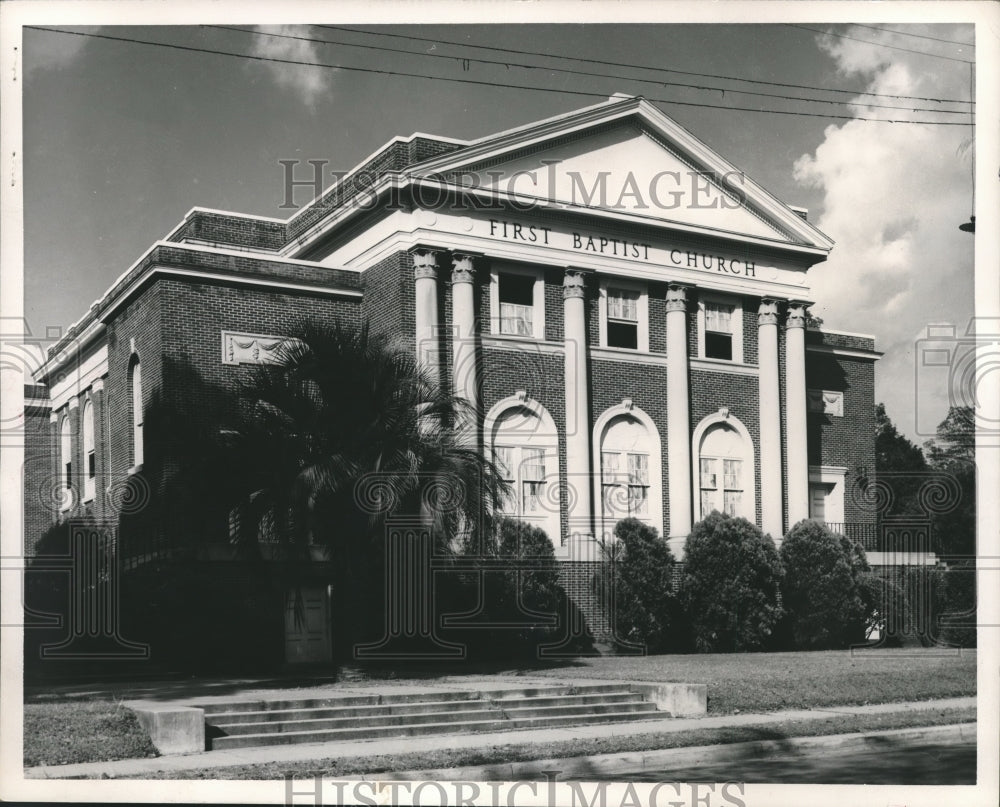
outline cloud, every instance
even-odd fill
[[[253,55],[274,59],[280,59],[298,62],[323,62],[318,50],[318,43],[281,37],[303,36],[303,27],[289,25],[275,26],[255,26],[260,34],[277,34],[282,36],[259,36],[254,38]],[[321,96],[329,92],[333,69],[275,62],[269,62],[264,64],[279,86],[294,90],[308,107]]]
[[[25,30],[23,43],[24,51],[24,71],[27,76],[37,70],[57,70],[67,67],[73,63],[89,41],[87,37],[55,32]],[[86,33],[100,33],[101,27],[86,27]]]
[[[971,213],[970,154],[963,152],[963,142],[971,137],[970,127],[875,123],[857,120],[826,128],[821,145],[795,162],[795,180],[824,192],[823,208],[815,224],[837,242],[829,260],[809,272],[816,312],[832,328],[874,333],[885,356],[876,366],[876,394],[900,429],[918,441],[926,437],[926,413],[918,425],[915,410],[918,396],[925,411],[929,401],[935,423],[946,415],[949,400],[945,384],[926,389],[927,380],[915,366],[919,339],[929,323],[950,322],[963,334],[973,310],[973,237],[957,228]],[[819,45],[833,57],[840,75],[866,80],[869,92],[954,99],[969,97],[969,74],[966,65],[847,40],[822,37]],[[857,96],[855,114],[863,117],[936,119],[938,115],[871,108],[864,101],[904,106],[933,107],[933,103]],[[855,35],[888,44],[921,49],[920,40],[858,29]],[[969,41],[971,31],[934,26],[912,27],[913,32]],[[968,120],[951,114],[941,120]]]

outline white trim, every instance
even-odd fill
[[[530,337],[520,337],[506,334],[493,336],[483,335],[482,344],[484,348],[513,351],[527,353],[536,353],[556,355],[562,355],[564,351],[564,344],[560,342],[540,340],[536,340]]]
[[[812,387],[807,387],[806,393],[807,401],[807,413],[824,414],[833,417],[844,417],[844,392],[839,390],[829,390]],[[826,410],[826,399],[828,395],[836,395],[839,403],[839,412]],[[821,408],[817,409],[813,409],[811,393],[819,393]]]
[[[87,437],[87,415],[89,410],[90,418],[90,440],[92,444],[89,449],[95,454],[95,463],[97,450],[95,409],[91,395],[87,395],[84,402],[81,418],[81,450],[82,459],[81,476],[83,480],[81,501],[86,502],[92,501],[96,494],[96,477],[91,477],[89,471]]]
[[[540,429],[527,433],[511,432],[503,435],[499,445],[520,448],[534,448],[543,450],[546,472],[544,479],[545,487],[543,510],[540,515],[528,515],[521,513],[519,503],[517,518],[540,528],[546,532],[557,556],[568,556],[569,547],[562,542],[561,496],[562,489],[559,465],[559,433],[553,418],[546,408],[538,401],[529,397],[524,389],[495,403],[487,413],[483,421],[482,444],[490,461],[497,443],[498,429],[502,416],[513,410],[523,410],[539,420]],[[515,486],[514,494],[520,504],[521,491],[516,483],[521,479],[520,470],[510,469],[514,472]]]
[[[844,524],[845,520],[845,497],[847,468],[834,466],[814,466],[810,465],[808,471],[810,519],[812,506],[812,485],[815,483],[834,486],[826,500],[823,522]]]
[[[396,143],[408,144],[418,137],[464,146],[469,145],[470,141],[442,136],[431,135],[422,133],[414,133],[408,136],[397,135],[387,141],[370,153],[341,176],[338,180],[322,190],[319,195],[303,206],[283,222],[290,224],[306,211],[312,209],[315,204],[323,198],[327,193],[345,182],[362,169],[370,161]],[[409,167],[404,167],[404,172]],[[430,162],[430,159],[423,162]]]
[[[689,358],[689,370],[695,370],[759,377],[759,365],[742,364],[723,360],[702,358]]]
[[[876,361],[882,357],[884,353],[879,351],[869,350],[832,347],[824,345],[812,345],[806,344],[806,351],[808,352],[858,358]]]
[[[490,312],[490,335],[503,338],[545,340],[545,294],[544,271],[543,266],[518,265],[495,261],[490,268],[490,286],[489,290]],[[511,274],[532,277],[534,281],[532,292],[532,337],[501,333],[501,326],[499,292],[499,274]]]
[[[229,366],[238,366],[246,364],[256,365],[276,363],[271,360],[275,352],[279,352],[287,343],[297,343],[301,341],[295,337],[287,336],[240,332],[228,330],[221,330],[221,364]],[[237,337],[251,339],[255,341],[259,340],[274,341],[280,344],[266,351],[266,355],[254,361],[242,361],[234,355],[233,359],[229,359],[229,354],[234,351],[231,347],[232,340]]]
[[[592,453],[593,501],[595,537],[599,539],[612,535],[615,524],[604,524],[603,481],[601,463],[604,434],[611,423],[618,417],[632,417],[644,425],[649,436],[649,487],[647,503],[648,515],[640,520],[655,528],[660,536],[666,537],[667,531],[664,523],[662,493],[662,443],[656,424],[645,411],[628,400],[607,409],[597,418],[592,431]]]
[[[735,429],[744,442],[746,452],[744,458],[748,475],[744,483],[741,504],[742,516],[752,523],[757,524],[756,511],[756,487],[755,448],[749,432],[743,423],[726,409],[720,410],[703,418],[694,429],[691,442],[693,487],[693,522],[701,521],[706,516],[701,511],[701,486],[700,469],[701,443],[710,428],[720,424],[728,425]],[[780,541],[782,536],[772,536],[775,540]]]
[[[53,409],[58,409],[81,394],[109,372],[108,349],[106,344],[101,346],[90,356],[83,360],[81,364],[63,378],[50,386],[50,401]],[[74,354],[67,354],[57,358],[68,361]],[[57,364],[53,359],[52,370],[65,363],[61,361]]]
[[[598,311],[599,315],[599,347],[606,349],[622,350],[632,353],[649,353],[649,302],[648,283],[636,280],[601,277],[599,283]],[[636,292],[640,295],[637,301],[637,348],[633,349],[608,346],[607,339],[607,294],[609,285],[613,288]]]
[[[873,334],[853,332],[830,329],[824,325],[822,326],[809,328],[809,330],[821,333],[844,336],[869,339],[874,342],[877,337]]]
[[[515,150],[542,143],[558,136],[587,129],[597,125],[634,116],[639,118],[696,166],[719,176],[741,172],[706,144],[648,102],[637,97],[615,99],[484,138],[458,153],[447,154],[427,163],[427,169],[439,173],[457,170],[463,166],[498,158]],[[744,176],[743,190],[747,200],[747,207],[765,214],[796,237],[827,251],[833,247],[834,241],[751,179]]]
[[[697,359],[719,362],[721,366],[727,364],[743,365],[744,349],[743,308],[742,298],[737,295],[720,293],[699,288],[698,292],[697,317]],[[706,323],[705,306],[706,302],[733,306],[732,319],[732,360],[710,358],[705,356],[705,343]]]
[[[589,347],[590,358],[605,361],[617,361],[642,365],[660,367],[668,367],[668,357],[661,353],[642,353],[636,350],[626,348],[606,347]]]

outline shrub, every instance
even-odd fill
[[[605,548],[606,557],[614,563],[614,616],[615,636],[620,640],[645,646],[646,652],[654,654],[680,649],[683,643],[679,605],[672,591],[671,582],[674,558],[666,542],[659,537],[657,530],[634,518],[627,518],[618,522],[614,529],[616,542]]]
[[[695,648],[701,652],[728,652],[760,649],[768,641],[782,612],[778,599],[782,570],[779,556],[772,540],[744,518],[735,518],[713,511],[708,517],[696,524],[686,542],[685,567],[680,596],[691,630]]]
[[[975,647],[977,642],[975,625],[976,593],[975,566],[973,562],[965,561],[951,564],[947,567],[907,567],[902,577],[902,582],[908,602],[910,621],[907,627],[917,632],[923,644],[968,647]]]
[[[902,588],[893,581],[872,572],[864,572],[858,576],[857,585],[858,591],[864,605],[862,623],[858,632],[867,639],[877,631],[879,636],[877,644],[884,647],[895,647],[900,645],[898,627],[904,619],[906,610],[906,600]]]
[[[452,591],[449,596],[452,602],[464,602],[467,619],[464,626],[444,630],[442,639],[465,642],[471,654],[479,658],[536,658],[541,644],[557,642],[566,637],[568,620],[575,608],[568,600],[559,581],[558,565],[551,542],[544,531],[527,523],[509,518],[500,518],[478,551],[505,563],[466,580],[460,591]],[[592,647],[592,637],[582,635],[562,648],[571,652],[585,652]]]
[[[785,573],[781,588],[784,607],[788,614],[793,639],[796,646],[803,649],[824,649],[844,647],[865,640],[866,602],[859,587],[859,577],[869,569],[862,550],[844,536],[836,534],[819,522],[804,520],[795,525],[786,535],[781,547],[780,556]]]

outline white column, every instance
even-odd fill
[[[807,403],[805,371],[805,321],[806,303],[794,301],[789,304],[786,326],[785,390],[786,410],[786,438],[788,510],[788,528],[809,516],[808,485],[807,421]]]
[[[667,417],[669,512],[670,516],[669,539],[683,539],[690,534],[692,523],[692,484],[689,388],[688,324],[686,290],[684,286],[671,284],[668,289],[666,302],[667,398]]]
[[[415,347],[418,366],[424,370],[435,384],[440,384],[440,376],[438,336],[437,260],[438,251],[418,248],[411,253],[414,268],[415,286]]]
[[[475,440],[478,415],[477,363],[475,343],[474,273],[473,258],[465,254],[454,254],[453,259],[452,282],[452,315],[453,373],[454,392],[458,396],[465,399],[469,406],[468,419],[461,427],[468,441]]]
[[[781,465],[781,438],[778,339],[778,305],[776,299],[764,298],[760,303],[758,317],[758,342],[760,447],[759,451],[761,474],[760,478],[762,529],[779,544],[783,536],[783,499]]]
[[[591,503],[591,489],[593,482],[590,453],[589,400],[587,378],[587,351],[584,276],[580,273],[567,269],[564,279],[564,335],[566,422],[566,448],[569,532],[571,544],[593,538],[593,521]]]

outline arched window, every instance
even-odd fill
[[[95,435],[94,428],[94,409],[91,401],[87,399],[83,411],[83,459],[84,463],[83,474],[83,501],[89,501],[95,497],[96,479]]]
[[[594,438],[594,456],[600,470],[598,482],[595,486],[595,512],[598,521],[597,532],[599,538],[610,539],[618,521],[624,518],[634,517],[663,532],[661,469],[661,446],[657,427],[646,413],[627,400],[622,404],[606,411],[596,422]]]
[[[554,422],[544,406],[521,393],[498,402],[489,412],[484,420],[484,438],[493,460],[510,486],[511,494],[501,505],[499,512],[525,521],[543,529],[556,547],[561,546],[559,477],[558,460],[558,437]]]
[[[69,412],[62,419],[60,430],[60,455],[61,495],[60,510],[66,510],[71,507],[73,498],[73,473],[72,450],[72,428]]]
[[[755,522],[755,477],[753,445],[744,424],[724,410],[703,420],[695,430],[693,443],[694,461],[693,465],[697,478],[696,516],[699,521],[715,510]]]
[[[142,466],[144,454],[143,429],[143,407],[141,373],[141,367],[138,357],[133,357],[132,363],[130,367],[130,381],[133,434],[132,449],[132,467]]]

